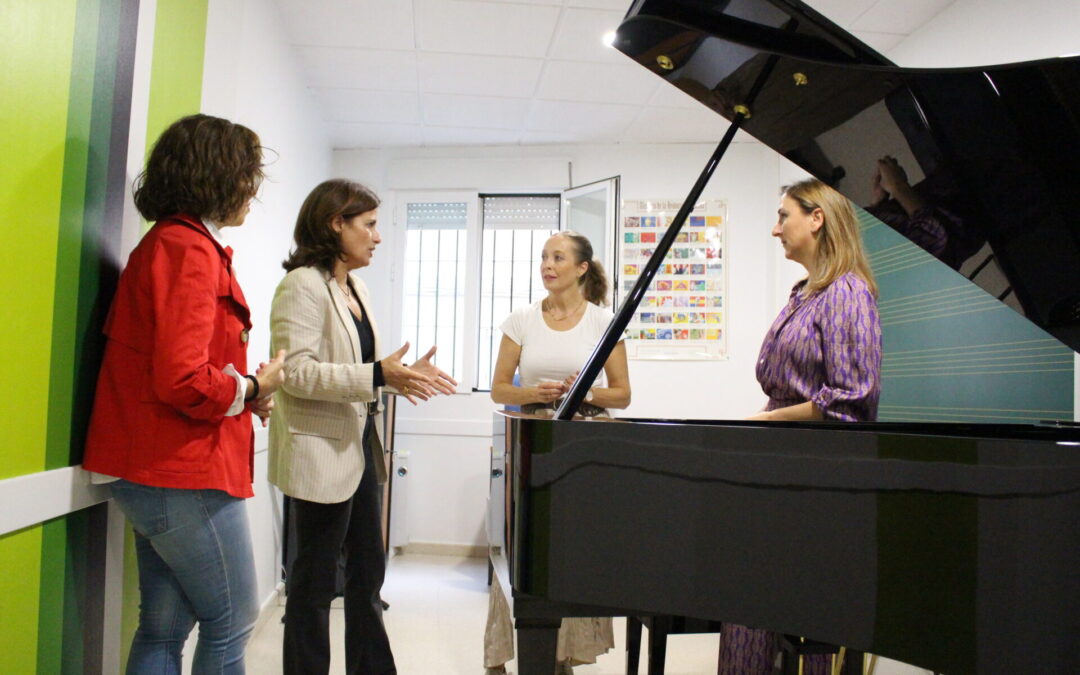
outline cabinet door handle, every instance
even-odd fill
[[[493,469],[491,473],[492,477],[495,478],[499,478],[503,476],[503,470],[501,469]]]

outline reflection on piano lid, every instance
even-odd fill
[[[1073,349],[1080,350],[1080,183],[1074,160],[1080,156],[1080,56],[975,69],[901,69],[805,5],[779,0],[638,0],[616,32],[615,47],[729,120],[744,109],[743,129],[840,192],[1011,306]],[[906,173],[909,199],[886,199],[872,186],[880,159],[887,155]],[[761,86],[749,102],[750,87]]]

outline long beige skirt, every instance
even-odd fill
[[[578,618],[563,618],[558,634],[557,655],[558,662],[568,662],[572,665],[595,663],[597,657],[614,647],[613,623],[611,617],[594,617]],[[489,593],[489,606],[484,645],[484,668],[494,668],[505,664],[514,657],[514,631],[509,605],[497,580],[493,580]]]

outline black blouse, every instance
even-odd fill
[[[385,383],[382,373],[381,364],[375,361],[375,345],[373,329],[369,320],[367,310],[361,305],[363,318],[358,318],[350,312],[352,318],[358,334],[358,340],[363,363],[375,363],[373,378],[373,387],[383,387]]]

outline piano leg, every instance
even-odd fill
[[[642,631],[643,625],[641,621],[638,617],[628,616],[626,620],[626,675],[638,675]]]
[[[649,629],[649,642],[648,675],[663,675],[665,666],[667,637],[672,631],[673,617],[669,615],[653,616]]]
[[[551,675],[555,672],[558,630],[561,624],[561,618],[517,618],[515,624],[517,635],[517,655],[519,675]]]

